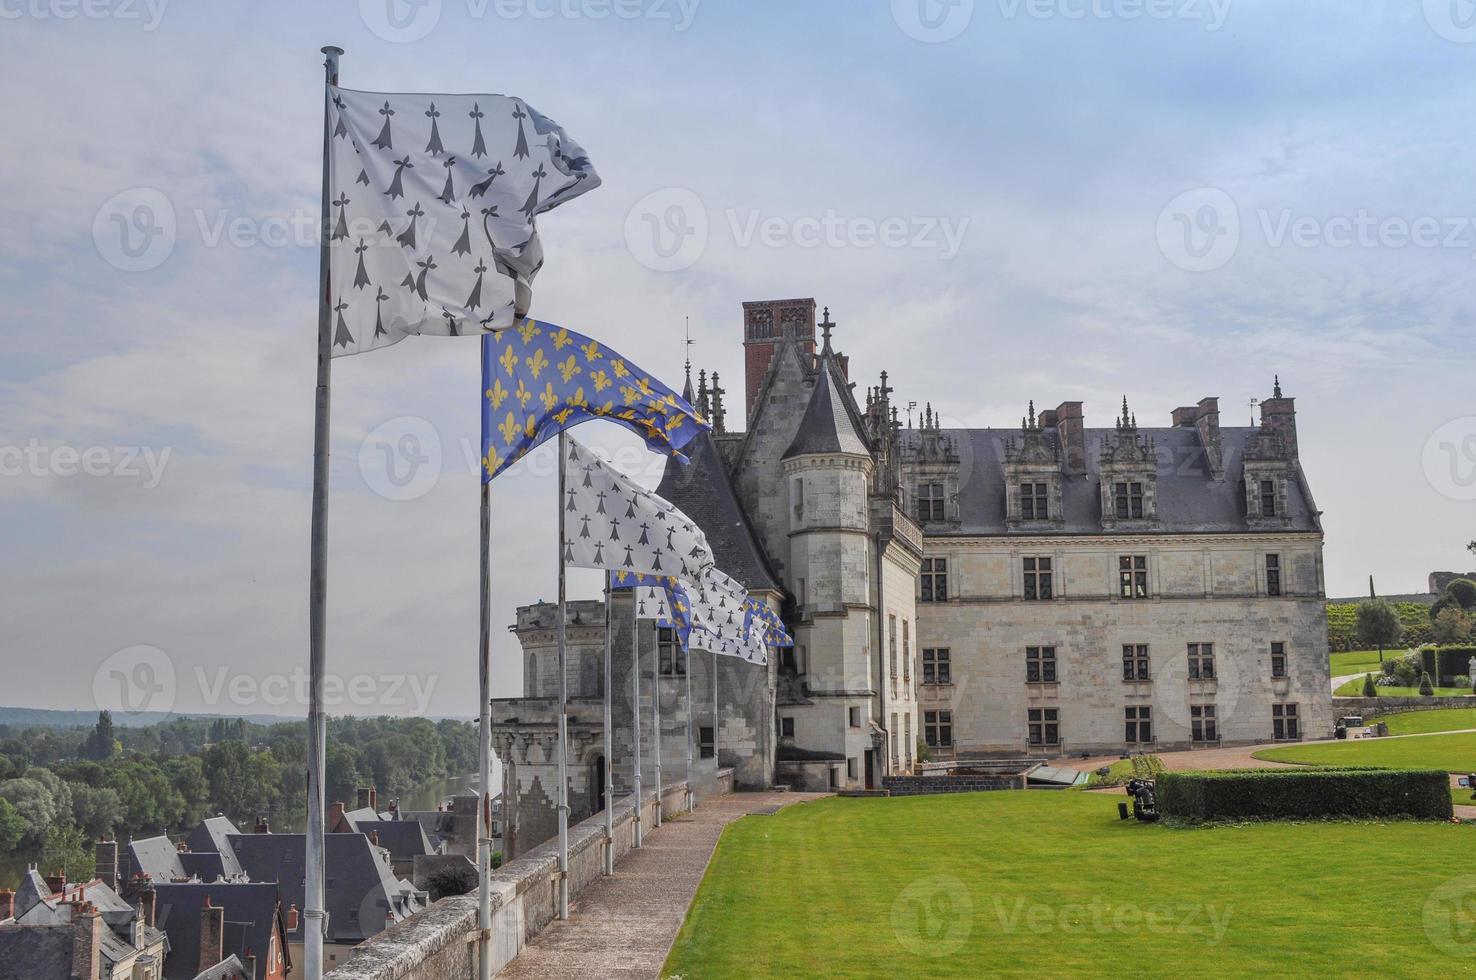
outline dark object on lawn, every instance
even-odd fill
[[[1105,778],[1110,775],[1112,769],[1108,766],[1101,766],[1096,771],[1097,775]]]
[[[1343,724],[1339,723],[1335,728],[1335,739],[1344,740],[1347,738],[1347,729]]]
[[[1126,786],[1126,792],[1134,798],[1133,809],[1133,816],[1141,822],[1157,822],[1158,814],[1154,782],[1147,780],[1135,778],[1129,781]]]
[[[1117,805],[1120,820],[1127,820],[1129,817],[1128,803],[1119,801]]]
[[[1158,809],[1167,817],[1189,821],[1264,819],[1298,819],[1407,817],[1448,821],[1453,813],[1449,774],[1442,770],[1389,770],[1297,767],[1293,769],[1257,770],[1223,770],[1208,772],[1167,772],[1156,779]]]

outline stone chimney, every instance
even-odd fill
[[[8,920],[14,916],[14,907],[15,891],[8,889],[0,889],[0,921]]]
[[[379,837],[376,829],[371,829],[367,832],[367,836],[370,843],[375,846],[379,846]]]
[[[223,958],[223,945],[224,907],[214,907],[210,898],[207,894],[200,915],[200,937],[197,972],[203,972],[221,962]]]
[[[292,903],[285,915],[285,929],[289,934],[297,931],[299,927],[300,917],[299,911],[295,903]]]
[[[1048,410],[1046,415],[1053,414],[1061,446],[1062,473],[1068,477],[1084,477],[1087,472],[1083,404],[1079,401],[1068,401],[1060,404],[1052,413]]]
[[[116,840],[109,836],[98,840],[95,845],[95,876],[110,888],[119,891],[120,883],[118,873],[119,869],[118,846]]]
[[[368,807],[376,813],[379,813],[378,806],[377,787],[371,785],[368,792]]]
[[[356,809],[363,809],[371,806],[370,800],[372,790],[368,787],[359,787],[356,791]]]
[[[147,887],[138,895],[138,907],[141,920],[148,926],[153,927],[156,923],[156,910],[157,896],[155,890],[151,887]]]
[[[1195,427],[1198,411],[1197,406],[1184,406],[1173,409],[1172,418],[1172,426],[1177,427],[1185,427],[1190,428]]]
[[[259,815],[254,826],[254,833],[259,834],[269,834],[271,831],[268,819],[263,815]]]
[[[58,896],[64,896],[66,884],[66,877],[64,871],[59,871],[57,874],[44,876],[44,880],[53,895]]]
[[[1263,426],[1269,427],[1278,433],[1293,460],[1298,459],[1298,444],[1294,404],[1295,398],[1283,397],[1278,375],[1274,380],[1273,396],[1260,402],[1261,421]]]
[[[330,805],[330,810],[326,824],[326,832],[339,832],[339,827],[343,822],[345,809],[343,802],[335,801]]]
[[[1196,411],[1195,423],[1211,477],[1215,480],[1222,480],[1225,474],[1217,397],[1207,397],[1199,401]]]
[[[72,921],[72,955],[71,976],[76,980],[101,980],[101,945],[104,926],[99,911],[89,902],[80,902],[73,906]]]

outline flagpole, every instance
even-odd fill
[[[567,660],[566,637],[566,575],[564,555],[566,533],[565,524],[566,467],[567,439],[563,429],[558,432],[558,600],[557,645],[559,679],[557,816],[558,820],[558,919],[567,920],[569,915],[568,771],[567,766]]]
[[[693,808],[692,774],[693,752],[693,737],[692,724],[694,711],[693,706],[691,688],[691,665],[690,646],[684,650],[685,664],[686,710],[686,745],[685,776],[687,784],[687,809],[689,813]]]
[[[653,647],[653,669],[652,688],[653,710],[653,754],[656,804],[654,816],[654,827],[660,827],[662,822],[662,791],[660,700],[661,693],[659,655],[659,627],[653,631],[653,637],[656,641]],[[639,631],[635,630],[634,646],[639,650]]]
[[[632,715],[633,723],[633,788],[635,801],[633,839],[633,848],[642,847],[642,825],[641,818],[642,796],[640,714],[639,706],[640,692],[640,659],[636,591],[632,589],[632,661],[633,703]]]
[[[605,577],[605,626],[603,724],[604,754],[601,777],[604,785],[605,821],[604,870],[605,875],[614,875],[613,778],[612,700],[612,648],[611,607],[612,603],[611,574],[607,569]]]
[[[712,651],[712,681],[714,725],[713,730],[713,747],[714,769],[715,774],[719,766],[718,745],[719,716],[718,701],[718,656],[716,651]]]
[[[321,980],[323,972],[323,948],[327,924],[324,897],[325,867],[324,787],[326,724],[323,706],[326,655],[327,534],[330,392],[332,350],[330,262],[329,253],[331,116],[328,86],[337,85],[340,47],[323,46],[325,78],[320,238],[320,302],[318,316],[317,372],[315,399],[314,444],[310,542],[309,653],[310,680],[307,734],[307,795],[308,813],[305,855],[303,929],[306,980]]]
[[[492,980],[491,934],[492,774],[492,749],[490,695],[491,617],[490,600],[490,483],[485,479],[480,479],[480,504],[479,577],[480,584],[479,709],[479,766],[481,803],[479,809],[478,859],[479,877],[478,902],[478,980]],[[481,378],[486,378],[488,367],[487,346],[479,341]]]

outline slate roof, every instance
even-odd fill
[[[942,434],[953,439],[960,458],[959,526],[928,525],[927,537],[1014,534],[1102,534],[1098,465],[1104,441],[1119,436],[1115,429],[1086,429],[1085,434],[1087,477],[1063,479],[1064,528],[1008,532],[1005,521],[1004,442],[1019,435],[1017,430],[985,429],[945,429]],[[1154,441],[1157,458],[1158,527],[1150,533],[1234,533],[1247,531],[1243,487],[1243,454],[1247,444],[1260,430],[1256,427],[1228,427],[1220,429],[1225,472],[1223,481],[1212,481],[1196,430],[1189,427],[1141,428],[1137,434]],[[1288,505],[1291,531],[1319,531],[1318,518],[1300,477],[1289,486]],[[916,445],[920,434],[913,429],[902,433],[904,444]],[[1055,429],[1043,433],[1054,446],[1059,438]]]
[[[782,458],[786,459],[809,454],[845,453],[866,456],[870,453],[848,401],[848,392],[842,393],[847,383],[840,377],[828,345],[822,353],[812,394],[795,436]]]
[[[220,963],[196,975],[192,980],[236,980],[247,976],[245,966],[233,953]]]
[[[756,538],[731,483],[724,460],[710,433],[702,432],[682,450],[690,458],[687,464],[669,460],[656,493],[680,509],[700,526],[713,550],[716,566],[751,591],[783,592]],[[693,400],[690,378],[683,393],[689,402]]]
[[[171,953],[165,960],[164,980],[192,980],[199,974],[200,912],[207,895],[213,905],[224,909],[223,954],[237,954],[244,960],[248,950],[256,955],[259,963],[265,960],[277,920],[279,886],[272,882],[190,882],[156,884],[156,922],[169,938]]]
[[[405,858],[434,853],[434,849],[421,824],[415,820],[381,820],[375,823],[366,822],[361,829],[367,831],[373,829],[376,833],[380,846],[388,850],[393,858]]]
[[[181,859],[179,849],[165,836],[160,836],[130,841],[126,849],[131,854],[134,870],[144,873],[155,882],[166,881],[190,876]]]
[[[6,925],[0,927],[0,980],[72,980],[72,929],[71,925],[34,927]]]
[[[239,875],[242,870],[228,844],[228,836],[241,833],[230,819],[224,816],[217,816],[205,819],[190,835],[187,842],[191,852],[212,852],[220,855],[220,869],[208,877],[202,873],[200,877],[207,880],[213,879],[217,873],[230,877]],[[182,858],[182,863],[186,864],[188,871],[188,862]]]

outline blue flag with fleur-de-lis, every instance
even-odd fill
[[[330,85],[328,173],[331,209],[327,221],[334,357],[390,346],[409,335],[470,335],[506,329],[529,313],[532,282],[544,262],[535,217],[601,184],[584,150],[557,124],[518,99],[500,95],[396,94],[358,91]]]
[[[749,596],[744,605],[746,615],[745,626],[748,632],[762,640],[765,645],[777,647],[793,647],[795,643],[792,637],[785,628],[782,621],[765,601]]]
[[[622,569],[612,573],[612,589],[634,589],[636,606],[636,618],[655,620],[658,627],[673,630],[681,649],[686,651],[692,628],[691,615],[691,601],[685,588],[679,578],[638,573]]]
[[[640,435],[652,451],[685,460],[680,451],[693,437],[712,428],[684,398],[633,363],[588,337],[546,322],[528,319],[509,330],[483,336],[482,461],[483,480],[487,482],[560,431],[594,419],[604,419],[625,426]]]

